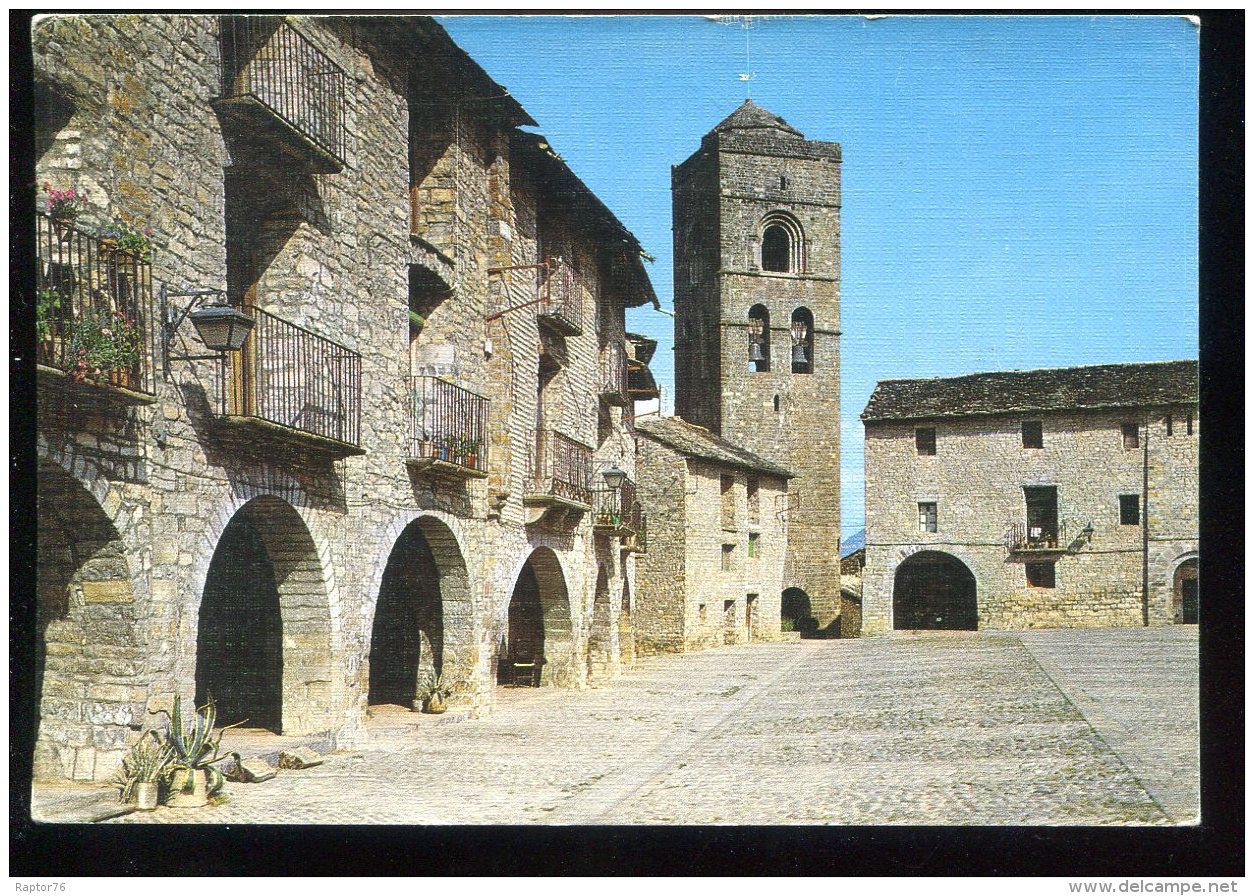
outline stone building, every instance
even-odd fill
[[[1128,626],[1198,621],[1198,363],[1180,361],[977,374],[955,378],[880,381],[865,410],[866,564],[863,573],[863,632],[874,635],[894,629],[1019,629],[1037,627]]]
[[[217,701],[220,719],[288,734],[325,734],[342,747],[363,741],[368,703],[410,704],[419,676],[437,669],[455,684],[454,705],[473,712],[489,707],[500,682],[580,687],[611,677],[631,655],[630,608],[642,517],[632,495],[635,458],[626,376],[624,308],[655,301],[636,241],[539,136],[518,129],[535,122],[429,18],[78,15],[43,18],[34,23],[37,182],[86,197],[78,214],[32,215],[38,238],[38,720],[36,776],[106,780],[142,729],[161,725],[174,697]],[[251,328],[241,350],[209,351],[200,339],[216,319]]]
[[[639,440],[640,502],[650,526],[648,550],[637,559],[637,590],[633,614],[636,651],[641,654],[702,649],[719,645],[780,639],[780,585],[784,571],[789,521],[787,498],[791,472],[679,418],[641,417],[637,422]]]
[[[703,138],[699,150],[672,171],[675,265],[676,415],[797,474],[791,485],[787,556],[782,585],[802,597],[822,628],[831,628],[840,611],[839,403],[840,145],[810,139],[778,117],[748,100]]]

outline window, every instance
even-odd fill
[[[755,525],[759,523],[760,515],[759,479],[756,477],[748,477],[746,486],[748,517],[750,525]]]
[[[804,270],[804,239],[799,223],[790,215],[783,212],[772,212],[763,219],[760,232],[760,266],[763,271],[783,273],[799,272]]]
[[[1026,509],[1027,540],[1030,545],[1046,547],[1055,546],[1057,542],[1058,528],[1057,488],[1053,486],[1029,486],[1024,488]]]
[[[788,188],[788,181],[785,176],[781,175],[779,178],[779,189],[783,190]]]
[[[792,373],[797,374],[806,374],[813,373],[814,365],[814,322],[812,314],[808,308],[799,308],[793,311],[791,319],[792,353]]]
[[[1193,416],[1190,412],[1186,417],[1186,435],[1193,435]]]
[[[748,557],[752,559],[757,559],[759,555],[759,535],[756,533],[751,533],[748,538]]]
[[[1022,421],[1022,447],[1026,449],[1039,449],[1043,448],[1043,442],[1042,421]]]
[[[769,312],[763,304],[756,304],[748,311],[748,372],[770,372],[770,325]]]
[[[705,604],[699,604],[698,611],[699,621],[701,624],[705,624],[707,620],[707,612]]]
[[[1136,449],[1140,447],[1139,442],[1139,428],[1137,423],[1133,422],[1126,422],[1122,424],[1122,437],[1124,449]]]
[[[933,533],[937,532],[937,502],[921,502],[918,504],[919,518],[919,531]]]
[[[1139,525],[1140,521],[1140,496],[1136,494],[1125,494],[1119,496],[1120,520],[1120,525]]]
[[[724,475],[720,477],[721,501],[721,524],[724,529],[734,529],[736,525],[734,481],[734,476]]]
[[[732,569],[732,556],[734,549],[734,545],[728,544],[722,545],[722,555],[721,570],[729,573]]]
[[[936,453],[936,432],[935,428],[916,428],[916,450],[918,455],[923,456],[934,456]]]
[[[1166,436],[1173,436],[1173,420],[1172,415],[1168,414],[1165,419]]]
[[[1027,563],[1025,567],[1027,586],[1041,588],[1056,588],[1055,564],[1051,563]]]

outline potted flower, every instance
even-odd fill
[[[477,468],[477,463],[480,446],[479,441],[470,437],[466,437],[461,440],[461,454],[464,460],[465,466],[473,470]]]
[[[70,338],[70,348],[72,364],[71,374],[76,381],[92,378],[105,379],[123,386],[130,385],[131,374],[139,369],[143,358],[143,339],[133,319],[116,310],[101,313],[87,312],[72,326]]]
[[[49,183],[45,182],[43,188],[46,195],[44,202],[44,211],[51,220],[59,240],[64,241],[71,226],[85,207],[84,198],[73,189],[63,190],[54,190]]]
[[[115,777],[114,783],[119,787],[121,803],[134,802],[139,810],[153,811],[158,806],[159,784],[173,755],[173,749],[164,744],[156,731],[148,730],[124,757],[121,768]]]
[[[460,453],[461,445],[461,437],[452,433],[444,437],[441,450],[441,459],[446,461],[455,462]]]
[[[151,240],[154,234],[150,227],[139,231],[123,222],[115,221],[97,231],[96,237],[102,251],[108,254],[117,253],[127,255],[149,264],[152,259],[152,251]]]
[[[423,713],[438,714],[445,712],[447,708],[447,700],[451,695],[453,688],[440,673],[428,672],[418,686],[416,694],[415,704],[421,707]]]
[[[234,725],[221,728],[214,739],[213,732],[216,716],[216,707],[212,700],[196,711],[186,724],[182,716],[180,698],[176,694],[166,744],[171,748],[172,754],[165,767],[164,777],[169,793],[167,805],[177,808],[192,808],[204,806],[210,797],[221,789],[225,780],[223,772],[215,766],[234,755],[219,753],[223,732]]]
[[[417,457],[430,457],[435,456],[435,444],[429,433],[424,430],[419,437],[417,441]]]

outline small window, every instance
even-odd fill
[[[705,604],[699,604],[698,610],[699,622],[703,624],[707,622],[707,610]]]
[[[1165,423],[1166,435],[1170,437],[1173,435],[1173,420],[1172,415],[1168,414],[1165,418]]]
[[[734,482],[734,476],[724,475],[720,477],[721,503],[721,524],[724,529],[734,529],[736,524]]]
[[[756,304],[749,310],[747,319],[748,335],[748,369],[750,373],[770,371],[770,322],[769,313],[764,305]]]
[[[1027,563],[1025,567],[1027,586],[1041,588],[1056,588],[1055,564],[1051,563]]]
[[[778,394],[775,394],[773,400],[774,412],[778,413],[780,410],[780,398]]]
[[[920,502],[918,505],[919,517],[919,531],[924,532],[933,533],[937,532],[937,504],[934,502]]]
[[[934,456],[936,453],[936,432],[935,428],[916,428],[916,446],[917,454],[921,456]]]
[[[1022,421],[1022,446],[1026,449],[1039,449],[1043,448],[1043,442],[1042,421]]]
[[[732,569],[732,556],[734,549],[734,545],[728,544],[722,545],[722,553],[721,570],[729,573]]]
[[[752,559],[757,559],[759,555],[759,534],[753,533],[748,536],[748,557]]]
[[[1186,435],[1193,435],[1193,416],[1190,412],[1186,417]]]
[[[758,524],[760,520],[760,512],[759,481],[758,477],[751,477],[747,479],[746,487],[748,516],[750,525]]]
[[[792,245],[790,237],[786,229],[781,225],[773,225],[767,227],[763,233],[762,242],[762,270],[773,272],[789,272],[791,268]]]
[[[1140,521],[1140,496],[1136,494],[1119,495],[1120,519],[1120,525],[1139,525]]]
[[[1137,423],[1133,422],[1126,422],[1122,424],[1122,436],[1124,449],[1136,449],[1140,447],[1139,432],[1139,427]]]
[[[808,308],[798,308],[792,314],[790,326],[792,341],[792,373],[797,374],[808,374],[814,372],[814,324],[813,315]]]
[[[788,181],[786,176],[781,175],[779,178],[779,189],[783,190],[788,188]]]

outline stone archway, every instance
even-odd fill
[[[1199,620],[1200,604],[1198,582],[1198,557],[1191,557],[1183,560],[1177,565],[1173,577],[1172,606],[1173,621],[1178,624],[1197,624]]]
[[[472,640],[472,616],[469,583],[463,556],[453,533],[441,521],[425,516],[409,524],[395,542],[384,570],[375,610],[369,654],[368,703],[373,704],[398,704],[409,708],[414,704],[418,682],[429,673],[441,674],[453,684],[465,674]]]
[[[214,699],[222,725],[238,722],[284,734],[306,734],[330,728],[332,635],[327,585],[313,538],[295,508],[275,496],[261,496],[241,507],[222,532],[208,569],[199,611],[195,680],[197,705]]]
[[[34,761],[34,777],[93,779],[113,774],[116,763],[96,762],[99,743],[126,745],[128,731],[122,707],[110,704],[102,691],[119,691],[111,675],[126,675],[118,667],[131,665],[139,655],[131,574],[120,532],[91,491],[54,461],[41,460],[38,467],[36,593],[36,684],[38,728]],[[94,701],[93,713],[108,720],[85,725],[88,701]],[[87,648],[106,648],[107,667],[99,669],[102,659]]]
[[[509,604],[498,673],[498,683],[530,683],[541,686],[560,686],[573,687],[578,684],[578,674],[574,667],[574,642],[569,599],[565,578],[556,555],[550,548],[537,548],[528,558],[519,574]]]
[[[591,622],[589,629],[587,666],[589,683],[607,681],[612,675],[612,653],[609,584],[609,575],[604,564],[598,566],[594,595]]]
[[[781,597],[781,628],[791,625],[787,630],[800,632],[803,637],[812,637],[816,635],[818,628],[818,622],[812,611],[810,597],[804,590],[794,587],[783,590]]]
[[[975,577],[961,561],[949,554],[935,551],[922,551],[904,560],[896,570],[893,591],[893,628],[899,630],[976,630],[978,626],[978,609]]]

